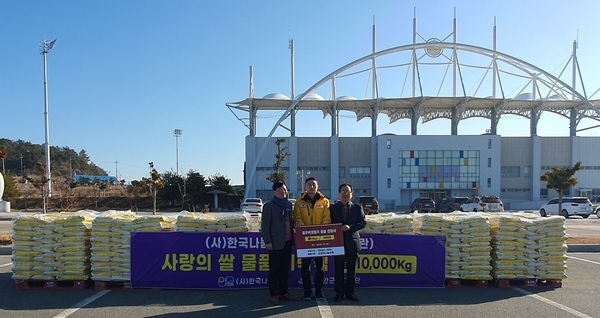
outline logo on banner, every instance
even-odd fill
[[[221,287],[234,287],[234,277],[230,276],[225,277],[221,276],[218,279],[218,286]]]

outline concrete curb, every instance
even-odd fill
[[[9,246],[0,246],[0,255],[12,255],[12,245],[7,245]]]
[[[592,244],[576,244],[572,245],[568,245],[568,252],[600,252],[600,245]]]

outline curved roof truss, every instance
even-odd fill
[[[357,120],[368,118],[376,119],[379,114],[387,114],[390,123],[403,119],[411,119],[414,126],[420,118],[423,123],[442,117],[453,120],[453,132],[460,120],[473,117],[490,118],[493,127],[504,113],[530,118],[533,126],[545,110],[572,120],[575,125],[585,117],[600,121],[600,110],[594,105],[600,105],[600,100],[592,101],[559,78],[534,65],[507,54],[477,46],[447,42],[425,42],[394,47],[362,57],[339,68],[324,77],[293,100],[284,98],[250,98],[237,102],[227,104],[231,111],[237,110],[248,112],[249,118],[237,117],[248,127],[253,135],[257,112],[264,110],[285,110],[269,136],[289,117],[292,110],[320,110],[327,116],[337,117],[340,111],[355,112]],[[350,90],[357,91],[356,79],[364,82],[365,78],[372,86],[372,95],[364,98],[336,98],[342,95],[346,96]],[[331,95],[324,99],[314,94],[323,92]]]

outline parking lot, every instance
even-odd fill
[[[600,269],[600,253],[569,253],[567,277],[560,288],[542,287],[527,288],[516,286],[505,288],[490,286],[486,288],[466,287],[431,289],[358,289],[357,294],[361,301],[357,303],[344,300],[338,303],[332,303],[333,291],[325,290],[327,299],[323,301],[308,301],[284,302],[276,306],[269,304],[268,290],[186,290],[130,289],[97,290],[93,288],[83,289],[51,289],[44,288],[16,289],[15,282],[11,279],[9,255],[0,256],[0,291],[3,296],[0,300],[0,317],[7,317],[220,317],[388,317],[392,316],[413,317],[560,317],[600,317],[600,308],[597,304],[600,293],[595,275]],[[301,290],[291,290],[299,295]]]
[[[313,317],[358,317],[371,316],[388,317],[392,316],[413,317],[547,317],[600,317],[600,308],[597,304],[600,294],[595,274],[600,270],[600,253],[568,252],[568,278],[562,281],[562,287],[527,287],[514,284],[507,288],[501,288],[492,284],[485,288],[479,288],[472,286],[428,289],[420,288],[411,289],[403,288],[359,288],[356,293],[361,300],[357,303],[344,300],[338,303],[332,302],[333,290],[325,290],[326,301],[310,301],[284,302],[276,306],[270,305],[268,291],[264,289],[242,290],[178,290],[156,289],[96,289],[92,286],[82,289],[70,287],[17,289],[15,282],[11,277],[11,255],[0,255],[0,291],[3,296],[0,300],[0,317],[97,317],[101,316],[140,317]],[[588,219],[574,218],[566,220],[568,236],[600,237],[600,219],[593,217]],[[302,290],[291,290],[299,296]]]

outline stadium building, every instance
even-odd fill
[[[373,25],[373,52],[336,69],[299,95],[294,93],[294,42],[290,40],[292,80],[291,96],[276,92],[260,98],[254,97],[253,76],[251,67],[250,96],[242,101],[226,103],[227,107],[250,130],[245,143],[246,150],[245,175],[246,197],[260,197],[267,200],[272,197],[271,184],[265,177],[274,172],[275,157],[279,151],[275,141],[283,138],[286,155],[283,166],[291,196],[298,196],[302,191],[304,179],[309,176],[316,177],[324,194],[336,201],[338,185],[348,182],[353,185],[356,199],[361,195],[377,196],[383,210],[394,210],[409,206],[414,198],[426,196],[436,199],[453,196],[498,195],[509,209],[536,209],[548,199],[558,194],[548,189],[539,177],[556,166],[569,167],[580,161],[583,167],[576,175],[580,183],[567,194],[592,197],[600,196],[600,137],[577,136],[579,131],[598,128],[600,100],[591,100],[584,92],[576,89],[580,74],[575,41],[568,71],[573,77],[566,81],[530,63],[496,50],[457,42],[455,18],[453,32],[444,40],[433,38],[419,42],[415,18],[413,22],[413,43],[376,51],[376,31]],[[301,112],[319,111],[330,120],[330,135],[321,137],[297,136],[296,121]],[[569,137],[540,137],[537,133],[539,119],[546,112],[563,117],[558,121],[569,127]],[[504,116],[528,118],[529,137],[503,137],[498,134],[498,126]],[[370,136],[343,136],[340,130],[339,119],[350,114],[359,120],[370,120]],[[459,122],[476,117],[488,119],[490,128],[480,134],[462,135],[458,134]],[[257,136],[257,125],[260,112],[278,112],[282,115],[267,136]],[[436,119],[449,121],[449,131],[434,135],[418,135],[418,127]],[[379,132],[379,126],[386,114],[389,124],[409,122],[410,131],[403,135]],[[369,84],[372,96],[366,99],[354,98],[352,90],[364,86],[365,81]],[[495,49],[496,26],[493,35]]]

